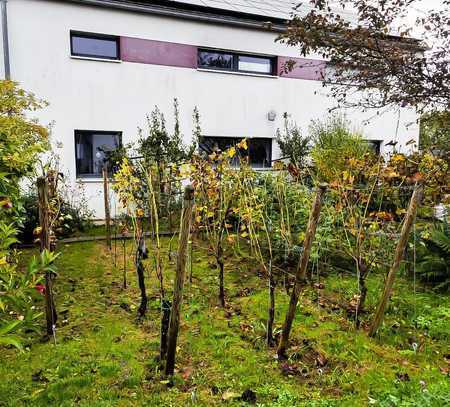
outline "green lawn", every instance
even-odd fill
[[[177,372],[170,387],[160,374],[157,358],[159,342],[159,308],[158,289],[151,256],[147,263],[147,287],[150,300],[146,319],[138,324],[135,319],[139,296],[131,251],[132,241],[127,241],[129,289],[122,290],[122,242],[117,243],[117,267],[114,266],[114,253],[107,252],[104,242],[77,243],[60,247],[62,254],[58,260],[59,275],[55,285],[59,322],[56,343],[43,343],[35,336],[24,353],[2,349],[0,356],[0,406],[137,406],[176,406],[249,405],[238,396],[251,389],[259,406],[450,406],[450,381],[448,375],[450,356],[450,301],[448,296],[437,295],[418,286],[415,294],[412,284],[403,278],[398,279],[385,323],[377,339],[369,339],[364,331],[357,331],[344,310],[356,291],[356,278],[331,272],[322,276],[323,289],[307,288],[300,299],[292,336],[289,362],[278,363],[274,349],[267,349],[263,340],[267,301],[265,281],[257,276],[258,269],[254,260],[229,257],[226,265],[227,310],[217,307],[217,272],[204,250],[196,248],[193,254],[193,284],[186,284],[177,360]],[[368,314],[362,319],[369,320],[382,286],[382,277],[373,276],[369,279]],[[277,289],[276,328],[281,328],[288,297],[280,285]],[[171,295],[174,265],[169,263],[166,248],[165,282]],[[165,248],[169,239],[163,239]]]

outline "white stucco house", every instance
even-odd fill
[[[265,157],[255,159],[258,166],[267,166],[280,155],[274,138],[277,129],[283,126],[283,113],[287,112],[298,125],[306,130],[311,120],[325,118],[333,101],[327,97],[319,79],[324,63],[313,56],[307,60],[298,58],[297,50],[274,41],[284,27],[295,1],[279,0],[188,0],[184,1],[158,0],[0,0],[2,8],[2,30],[0,75],[19,82],[21,87],[48,101],[50,106],[37,113],[42,124],[52,123],[52,137],[63,144],[59,151],[64,171],[71,182],[83,182],[91,206],[100,219],[103,215],[103,201],[97,147],[103,144],[127,143],[137,139],[137,127],[145,127],[145,116],[157,105],[171,125],[173,99],[177,98],[180,105],[180,123],[187,142],[191,136],[193,108],[197,106],[201,116],[202,135],[211,138],[250,138]],[[396,150],[408,149],[407,141],[418,138],[418,126],[413,111],[383,112],[344,112],[352,123],[380,148],[381,153],[389,153],[388,141],[397,141]],[[291,58],[299,64],[292,72],[283,75],[281,66]]]

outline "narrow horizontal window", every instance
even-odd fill
[[[99,131],[79,130],[75,130],[75,147],[76,169],[77,177],[100,177],[102,174],[102,169],[108,161],[108,159],[115,150],[121,147],[122,140],[122,133],[120,132]]]
[[[239,61],[238,65],[239,71],[252,72],[267,74],[272,74],[272,59],[268,58],[257,57],[251,56],[239,56]]]
[[[198,66],[199,68],[229,71],[234,72],[255,73],[269,75],[274,75],[275,58],[266,56],[248,55],[225,51],[221,51],[200,49],[198,52]]]
[[[236,166],[239,164],[239,158],[241,157],[247,159],[250,164],[253,168],[270,168],[272,160],[272,139],[268,138],[253,138],[248,140],[248,150],[238,149],[236,156],[232,160],[232,164]],[[227,137],[216,137],[206,136],[201,138],[199,147],[199,151],[209,155],[214,152],[226,151],[230,147],[235,146],[242,140],[241,138]]]
[[[224,53],[216,52],[202,51],[200,53],[199,51],[198,66],[205,68],[218,69],[233,70],[233,55]]]
[[[119,42],[119,37],[100,34],[81,33],[77,32],[71,32],[71,55],[76,56],[87,57],[116,60],[120,59]]]

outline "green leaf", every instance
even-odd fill
[[[13,331],[18,325],[22,323],[23,322],[19,320],[15,320],[0,327],[0,340],[2,335],[5,335]]]
[[[23,350],[23,346],[21,342],[21,338],[19,336],[13,335],[10,335],[6,336],[0,336],[0,345],[10,345],[15,347],[20,350]]]

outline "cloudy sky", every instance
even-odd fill
[[[408,22],[413,24],[416,18],[426,16],[427,12],[434,9],[439,9],[443,8],[442,4],[442,0],[418,0],[416,4],[412,7],[411,8],[410,14],[408,17]]]
[[[399,25],[404,25],[413,28],[412,32],[412,36],[418,38],[422,38],[424,33],[415,23],[418,17],[425,17],[430,10],[437,9],[444,9],[443,2],[442,0],[417,0],[414,5],[410,7],[408,15],[399,19]]]
[[[424,39],[429,46],[433,47],[440,44],[435,38],[425,35],[424,30],[419,27],[415,24],[416,19],[422,17],[426,17],[427,13],[431,10],[444,9],[444,7],[441,0],[418,0],[417,3],[411,9],[408,16],[405,18],[404,23],[408,26],[413,28],[412,32],[412,36],[416,38],[420,38]]]

